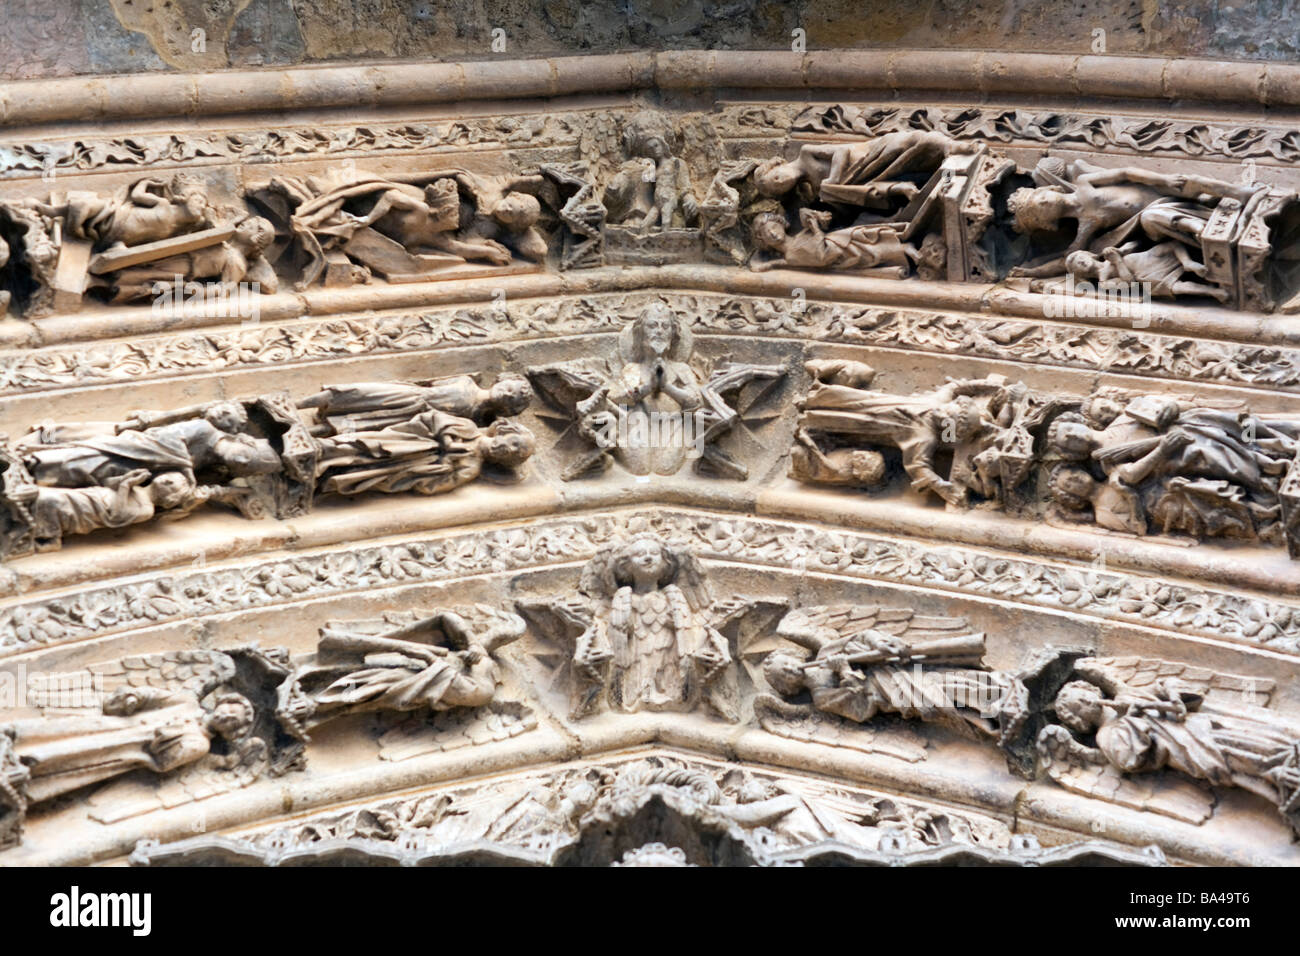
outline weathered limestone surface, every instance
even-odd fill
[[[846,29],[847,7],[556,6],[505,18],[508,56],[492,57],[455,8],[266,3],[142,6],[63,7],[57,45],[16,7],[19,44],[0,107],[0,864],[363,863],[593,865],[1300,864],[1300,301],[1300,87],[1285,38],[1243,9],[1138,6],[1108,27],[1108,57],[1087,52],[1092,27],[1022,3],[878,7]],[[808,52],[785,52],[794,26],[807,29]]]

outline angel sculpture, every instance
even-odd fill
[[[524,634],[525,622],[517,615],[481,606],[440,611],[423,616],[412,613],[393,614],[374,620],[331,622],[322,628],[315,660],[297,669],[280,687],[279,713],[284,721],[292,722],[302,735],[324,723],[349,714],[379,711],[412,712],[484,707],[494,702],[501,677],[495,655],[500,648]]]
[[[784,616],[776,633],[810,652],[803,656],[775,650],[765,658],[762,669],[769,686],[787,701],[809,698],[812,710],[868,725],[879,713],[897,714],[900,718],[938,724],[968,736],[994,741],[1003,750],[1016,746],[1028,716],[1028,689],[1017,676],[983,667],[984,635],[971,631],[965,619],[921,616],[910,609],[888,609],[872,606],[842,605],[800,608]],[[807,717],[807,710],[768,698],[756,708],[764,725],[782,734],[780,723]],[[838,743],[833,732],[825,742]]]
[[[584,567],[577,596],[538,602],[521,602],[518,607],[545,637],[569,651],[567,666],[575,719],[591,714],[603,702],[614,711],[691,711],[702,703],[728,720],[739,719],[733,645],[743,637],[742,630],[754,623],[753,614],[775,605],[762,599],[715,600],[698,560],[683,546],[668,544],[654,534],[643,534],[604,549]]]
[[[11,721],[0,734],[7,739],[11,767],[21,768],[23,777],[16,788],[0,787],[0,801],[20,822],[28,807],[98,783],[121,778],[96,795],[108,810],[92,812],[92,816],[107,822],[246,786],[270,767],[275,740],[268,741],[255,698],[255,668],[244,663],[244,654],[261,655],[253,648],[232,652],[185,650],[131,657],[68,674],[50,675],[50,687],[79,688],[102,699],[93,713],[48,715]],[[124,775],[142,769],[164,778],[161,782],[132,780]]]
[[[1050,777],[1065,789],[1199,824],[1208,818],[1214,801],[1211,795],[1185,778],[1216,786],[1238,787],[1260,795],[1274,804],[1293,831],[1300,834],[1300,726],[1266,708],[1274,682],[1156,660],[1126,658],[1084,658],[1074,662],[1073,677],[1057,692],[1054,707],[1059,723],[1044,727],[1037,738],[1040,760]],[[1166,769],[1180,772],[1182,779],[1168,775],[1132,776]],[[1078,738],[1093,739],[1091,747]]]
[[[696,459],[696,470],[744,480],[748,469],[717,445],[720,439],[741,423],[743,413],[767,397],[786,371],[779,366],[721,363],[705,383],[690,365],[694,340],[686,324],[665,303],[653,302],[620,333],[618,363],[546,366],[528,373],[535,387],[551,407],[560,412],[561,426],[574,429],[586,448],[563,473],[565,481],[608,469],[615,460],[633,475],[675,475],[689,459]]]

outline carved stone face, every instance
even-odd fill
[[[784,195],[794,188],[801,176],[801,170],[793,163],[777,163],[763,164],[755,170],[754,177],[755,186],[761,194],[767,197],[778,197]]]
[[[756,244],[762,249],[769,251],[780,251],[785,247],[786,235],[784,227],[777,216],[760,216],[755,222],[753,232]]]
[[[166,510],[177,507],[183,502],[192,488],[192,484],[186,476],[179,472],[168,472],[158,476],[152,480],[149,486],[150,497],[156,507]]]
[[[493,212],[493,217],[502,225],[513,230],[522,230],[534,225],[540,217],[540,205],[534,196],[517,192],[511,192],[502,199]]]
[[[241,477],[275,473],[282,467],[279,457],[269,443],[263,440],[247,438],[240,440],[233,438],[223,438],[218,443],[217,448],[219,456],[233,475]]]
[[[1053,441],[1058,451],[1067,457],[1074,459],[1086,458],[1090,454],[1092,446],[1092,433],[1086,424],[1079,422],[1057,422],[1053,430]]]
[[[1050,485],[1053,500],[1059,505],[1069,511],[1083,511],[1089,506],[1096,487],[1096,481],[1081,468],[1060,468],[1053,474]]]
[[[1094,396],[1085,405],[1083,411],[1086,418],[1098,428],[1104,428],[1111,424],[1123,411],[1123,407],[1119,402],[1104,396]]]
[[[522,429],[501,430],[492,436],[487,443],[484,454],[488,460],[507,467],[519,467],[533,454],[534,444],[532,434]]]
[[[224,738],[231,738],[244,735],[251,728],[254,716],[251,707],[246,700],[231,697],[220,701],[214,708],[208,720],[210,729]]]
[[[532,398],[532,388],[528,381],[520,376],[503,377],[490,390],[492,400],[503,415],[513,415],[522,412],[528,405]]]
[[[794,697],[803,691],[806,686],[800,660],[789,654],[781,652],[774,652],[765,659],[763,665],[764,677],[775,692],[784,697]]]
[[[1072,681],[1063,686],[1055,701],[1054,708],[1058,718],[1065,726],[1079,733],[1089,733],[1100,727],[1104,720],[1104,711],[1101,692],[1097,687],[1084,681]]]
[[[634,577],[641,581],[657,581],[668,571],[668,565],[661,546],[657,542],[646,540],[637,542],[630,546],[625,556],[626,565]]]
[[[675,334],[675,319],[666,309],[656,309],[645,314],[642,319],[642,331],[643,341],[647,349],[656,357],[665,356],[671,350]]]
[[[1094,278],[1098,276],[1102,260],[1095,255],[1085,250],[1079,250],[1067,255],[1065,262],[1067,271],[1076,276]]]
[[[247,423],[247,415],[242,406],[235,402],[220,402],[207,410],[205,417],[210,424],[222,431],[232,434],[238,433]]]

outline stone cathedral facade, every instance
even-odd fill
[[[312,23],[251,61],[253,27],[275,34],[288,6],[258,2],[186,54],[185,2],[170,22],[110,0],[99,39],[23,32],[23,3],[0,96],[0,864],[738,865],[1297,865],[1300,851],[1300,66],[1243,46],[1227,21],[1196,31],[1123,23],[1109,52],[1085,23],[1044,48],[1038,20],[1001,40],[975,23],[961,43],[819,45],[797,20],[735,36],[716,26],[632,25],[629,42],[581,46],[555,4],[535,34],[524,15],[443,48],[406,30],[388,57],[342,51],[339,24]],[[128,70],[119,33],[152,50]]]

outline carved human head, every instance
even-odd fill
[[[156,508],[166,510],[179,507],[192,495],[195,489],[194,481],[187,475],[178,471],[169,471],[161,474],[152,479],[147,489],[150,497]]]
[[[630,157],[646,157],[657,161],[672,155],[675,138],[675,132],[672,126],[663,115],[652,111],[642,111],[630,118],[625,124],[622,138],[625,151]]]
[[[880,484],[884,480],[886,466],[883,456],[879,452],[869,449],[858,449],[851,452],[849,461],[851,474],[854,480],[865,487],[873,487]]]
[[[8,263],[10,254],[10,247],[1,236],[0,238],[0,268],[2,268]]]
[[[516,423],[502,420],[495,423],[489,431],[487,440],[483,447],[483,456],[486,461],[508,468],[519,468],[535,453],[535,439],[532,433],[525,427]]]
[[[922,243],[916,263],[917,273],[920,278],[928,280],[937,280],[946,278],[947,254],[947,245],[941,233],[934,232],[926,236]]]
[[[956,443],[964,442],[974,436],[981,428],[983,416],[980,407],[970,396],[961,395],[942,408],[942,416],[946,425],[951,422],[952,428],[951,435]],[[946,442],[950,435],[943,435]]]
[[[522,231],[536,224],[540,218],[542,208],[537,198],[528,194],[515,191],[507,194],[496,206],[492,213],[493,217],[499,224],[512,231]]]
[[[212,209],[208,196],[206,184],[201,180],[183,174],[179,174],[172,178],[169,191],[173,200],[182,204],[190,215],[197,219],[206,215]]]
[[[242,403],[234,401],[219,401],[205,408],[204,415],[205,420],[218,429],[229,434],[238,434],[248,425],[248,419],[247,412]]]
[[[228,740],[246,736],[252,729],[256,719],[256,712],[251,702],[244,696],[236,693],[225,693],[219,695],[212,704],[208,719],[208,726],[211,731]]]
[[[1048,429],[1047,436],[1048,450],[1058,458],[1070,461],[1079,461],[1088,459],[1094,447],[1094,438],[1092,430],[1081,415],[1068,411],[1054,419]]]
[[[580,817],[596,803],[598,796],[598,790],[592,783],[586,780],[578,780],[564,790],[562,796],[562,813],[571,820],[575,820]]]
[[[1075,466],[1059,466],[1052,471],[1049,480],[1049,493],[1053,501],[1067,511],[1080,512],[1090,507],[1097,487],[1097,481],[1083,468]]]
[[[621,586],[642,582],[652,582],[659,588],[672,583],[679,569],[678,558],[663,541],[652,535],[640,535],[623,547],[615,559],[613,569],[616,582]]]
[[[798,183],[802,177],[802,171],[797,164],[783,161],[779,158],[773,158],[760,163],[755,169],[753,175],[754,185],[760,195],[769,198],[778,198],[790,192]]]
[[[736,798],[738,803],[745,804],[760,802],[775,795],[776,789],[772,787],[757,777],[747,776],[736,790]]]
[[[802,667],[803,661],[791,654],[779,651],[768,654],[763,663],[763,675],[774,691],[783,697],[795,697],[806,689],[805,675]]]
[[[1055,712],[1059,720],[1067,727],[1079,733],[1091,733],[1100,727],[1104,720],[1103,694],[1099,688],[1087,681],[1071,681],[1063,686],[1057,695],[1054,705]]]
[[[456,181],[451,178],[441,178],[425,186],[424,194],[430,213],[430,218],[440,230],[450,231],[458,228],[460,224],[460,198]]]
[[[765,212],[756,216],[751,225],[752,234],[757,247],[765,251],[780,252],[784,250],[787,240],[786,225],[784,217],[780,214],[772,212]]]
[[[270,221],[262,217],[253,216],[245,219],[236,227],[235,239],[247,252],[249,256],[261,255],[274,241],[275,233],[274,228]]]
[[[533,397],[533,391],[529,382],[524,376],[512,374],[504,374],[490,388],[490,399],[494,408],[499,414],[507,416],[519,414],[527,408]]]
[[[1125,402],[1123,396],[1115,395],[1105,391],[1099,391],[1090,396],[1084,401],[1081,411],[1084,420],[1094,428],[1106,428],[1117,419],[1124,410]]]
[[[1066,256],[1065,261],[1066,270],[1075,277],[1094,278],[1099,277],[1104,260],[1100,257],[1086,250],[1077,250]]]
[[[638,351],[642,359],[665,357],[671,355],[675,350],[679,337],[678,320],[671,307],[661,302],[653,302],[645,307],[636,321],[634,332],[639,346]]]
[[[242,477],[275,473],[282,468],[281,460],[268,441],[245,435],[222,437],[217,444],[217,454],[233,476]]]
[[[1007,209],[1014,218],[1016,229],[1022,233],[1041,232],[1054,232],[1060,227],[1060,220],[1065,213],[1067,195],[1056,187],[1023,188],[1017,189],[1007,199]]]

